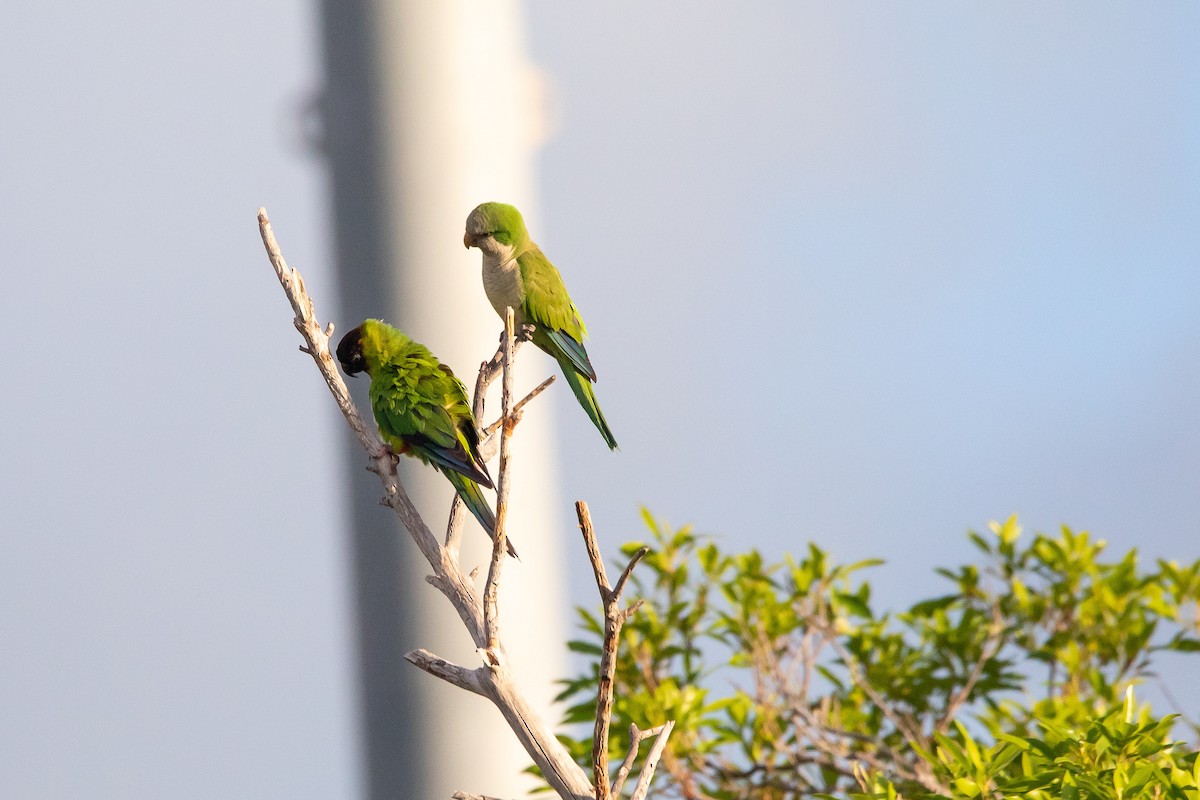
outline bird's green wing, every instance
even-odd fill
[[[532,246],[518,257],[524,297],[522,310],[526,320],[535,324],[545,335],[547,345],[559,352],[550,352],[557,358],[561,352],[576,369],[592,381],[596,381],[596,373],[583,344],[586,328],[577,309],[571,300],[558,270],[545,256],[536,245]]]
[[[373,377],[371,391],[372,404],[380,429],[396,438],[414,455],[443,469],[459,473],[485,486],[493,485],[478,451],[478,437],[465,389],[449,368],[435,361],[409,358],[401,365],[388,365]]]

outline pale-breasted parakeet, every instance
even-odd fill
[[[617,443],[598,405],[592,385],[596,380],[596,374],[583,344],[586,328],[580,315],[567,292],[560,273],[531,239],[519,211],[512,205],[489,202],[477,206],[466,219],[464,242],[465,247],[478,247],[482,252],[482,273],[485,292],[492,306],[503,319],[506,307],[513,307],[516,326],[533,325],[532,341],[541,349],[555,358],[578,401],[611,449],[617,449]]]
[[[489,534],[494,536],[496,518],[480,489],[480,484],[492,488],[493,484],[479,451],[478,431],[465,388],[448,367],[440,362],[427,348],[411,339],[399,330],[379,320],[369,319],[342,337],[335,352],[345,374],[353,376],[364,371],[370,376],[369,398],[382,439],[397,453],[411,455],[432,466],[446,476],[470,511]],[[516,553],[509,542],[508,552],[515,557]]]

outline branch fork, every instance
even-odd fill
[[[622,592],[635,566],[650,550],[644,545],[630,558],[614,586],[609,583],[586,502],[578,501],[575,505],[578,522],[597,585],[604,611],[604,630],[592,751],[593,783],[596,800],[609,800],[620,793],[620,788],[635,760],[640,741],[651,732],[641,733],[635,726],[631,726],[631,747],[615,781],[610,785],[608,757],[616,659],[621,628],[642,605],[640,599],[623,610],[620,605]],[[658,761],[675,722],[670,722],[653,730],[658,738],[644,767],[633,797],[644,798]]]

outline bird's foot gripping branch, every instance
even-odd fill
[[[604,607],[606,623],[598,694],[591,781],[519,690],[504,648],[497,599],[505,552],[511,553],[506,528],[511,459],[509,443],[526,405],[554,381],[550,378],[514,404],[511,369],[519,343],[512,307],[506,308],[504,333],[497,353],[480,367],[471,407],[467,406],[465,388],[427,349],[380,322],[370,320],[344,336],[336,352],[348,374],[363,370],[372,376],[371,399],[380,432],[367,425],[355,406],[329,348],[334,326],[322,328],[300,274],[286,264],[264,208],[258,210],[259,229],[271,263],[295,313],[294,324],[305,342],[299,349],[312,357],[344,417],[369,457],[368,469],[377,474],[384,489],[383,503],[401,520],[433,571],[428,579],[453,605],[481,656],[481,665],[472,669],[448,661],[422,648],[405,656],[419,668],[458,687],[492,700],[551,788],[562,798],[573,800],[607,800],[618,795],[641,738],[656,737],[631,797],[645,798],[658,758],[672,730],[670,723],[635,739],[634,750],[618,772],[615,787],[608,773],[609,728],[615,658],[621,624],[636,611],[637,603],[622,611],[619,597],[631,570],[644,553],[634,555],[615,586],[609,586],[585,502],[576,503],[580,526]],[[444,473],[456,489],[443,542],[438,540],[419,514],[396,474],[396,453],[411,454]],[[481,595],[458,561],[464,503],[493,539],[492,559]],[[388,376],[397,377],[399,370],[418,370],[421,384],[437,397],[425,408],[418,397],[385,392]],[[485,392],[498,377],[502,382],[501,417],[480,430]],[[493,485],[485,462],[499,451],[496,512],[492,513],[478,487]],[[442,417],[423,416],[430,408],[440,410]]]

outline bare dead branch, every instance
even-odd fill
[[[664,724],[642,731],[634,724],[630,724],[630,744],[627,754],[612,783],[612,796],[619,797],[625,781],[635,762],[642,741],[646,738],[658,735],[665,728]]]
[[[471,671],[420,649],[406,656],[412,663],[454,685],[489,698],[499,709],[516,736],[554,791],[567,800],[592,800],[591,787],[584,771],[578,767],[550,729],[516,687],[499,637],[489,649],[482,604],[469,577],[463,574],[458,562],[453,520],[447,530],[448,547],[443,547],[421,518],[396,475],[392,452],[358,413],[329,351],[329,339],[333,332],[332,323],[322,330],[300,274],[287,266],[264,209],[259,209],[258,217],[261,234],[269,259],[296,315],[293,322],[305,341],[304,351],[312,357],[342,413],[370,458],[369,468],[379,476],[385,491],[383,502],[396,513],[434,571],[428,579],[452,604],[478,648],[485,651],[487,665]],[[484,379],[477,387],[485,390],[504,360],[499,353]],[[477,420],[482,412],[483,391],[477,391]],[[500,482],[505,484],[507,467],[502,456]]]
[[[275,237],[265,210],[260,207],[258,214],[260,233],[270,261],[295,313],[294,324],[307,344],[300,349],[314,358],[327,385],[344,416],[370,456],[381,460],[386,447],[376,434],[366,426],[354,405],[340,373],[336,370],[328,345],[333,329],[331,322],[326,333],[317,322],[314,306],[305,289],[303,280],[299,273],[288,266]]]
[[[461,536],[465,515],[465,505],[456,491],[453,498],[448,518],[444,544],[444,548],[451,558],[458,562],[460,552]]]
[[[504,352],[503,341],[491,359],[481,363],[473,391],[472,413],[477,425],[482,423],[486,394],[497,373],[496,369],[500,365]],[[445,546],[454,558],[458,559],[465,506],[456,492],[453,498],[446,531]],[[480,431],[480,454],[485,462],[490,459],[494,452],[485,453],[482,448],[484,436]]]
[[[626,756],[619,768],[611,784],[611,794],[619,798],[623,784],[635,762],[641,741],[648,733],[640,730],[637,725],[631,723],[629,730],[630,741]]]
[[[604,609],[605,621],[592,749],[593,783],[597,800],[609,800],[611,793],[608,770],[608,755],[616,659],[621,627],[641,604],[636,602],[628,611],[620,609],[620,593],[633,569],[650,548],[643,547],[634,555],[620,576],[616,589],[610,586],[586,501],[576,501],[576,511],[579,525]]]
[[[473,588],[465,579],[457,565],[439,545],[413,504],[396,474],[391,451],[363,421],[335,364],[329,348],[329,335],[333,330],[332,324],[323,330],[317,319],[314,304],[305,289],[303,279],[297,271],[288,267],[264,209],[260,208],[258,214],[260,233],[270,261],[295,313],[294,325],[304,338],[309,352],[348,423],[371,459],[370,468],[380,477],[385,493],[383,502],[396,513],[434,570],[435,586],[448,597],[476,642],[482,638],[483,623],[481,610]]]
[[[405,656],[406,660],[432,675],[473,693],[486,696],[486,689],[481,681],[477,670],[469,669],[453,663],[439,657],[424,648],[408,652]]]
[[[645,603],[643,599],[639,598],[629,605],[630,606],[622,612],[623,620],[627,621],[633,617],[642,606]]]
[[[615,587],[612,590],[613,600],[618,600],[634,568],[643,557],[649,553],[650,547],[644,546],[636,551],[622,572]],[[633,605],[640,606],[640,600]]]
[[[612,627],[608,612],[612,604],[612,596],[587,504],[579,500],[575,505],[579,524],[605,612],[605,631],[600,668],[592,752],[593,783],[596,800],[610,800],[608,753],[612,706],[613,683],[616,659],[616,645],[609,640]]]
[[[514,405],[510,416],[517,421],[522,417],[524,406],[538,396],[556,380],[556,376],[551,375]],[[493,435],[500,427],[504,419],[503,416],[484,429],[485,438],[480,446],[482,453],[484,447],[494,444]]]
[[[610,601],[611,588],[608,581],[604,564],[595,535],[593,524],[590,517],[590,510],[585,501],[577,501],[575,505],[579,525],[584,541],[589,561],[592,567],[602,603],[606,604]]]
[[[499,625],[497,591],[507,540],[505,530],[510,486],[509,469],[511,455],[510,442],[514,424],[510,416],[512,399],[512,363],[515,353],[514,312],[510,306],[506,310],[502,368],[502,419],[504,423],[501,429],[500,454],[497,488],[497,503],[492,558],[484,593],[484,619],[488,651],[497,649],[499,641]]]
[[[648,754],[634,791],[631,796],[631,800],[645,800],[652,779],[659,760],[662,755],[674,726],[674,721],[668,721],[663,726]]]

